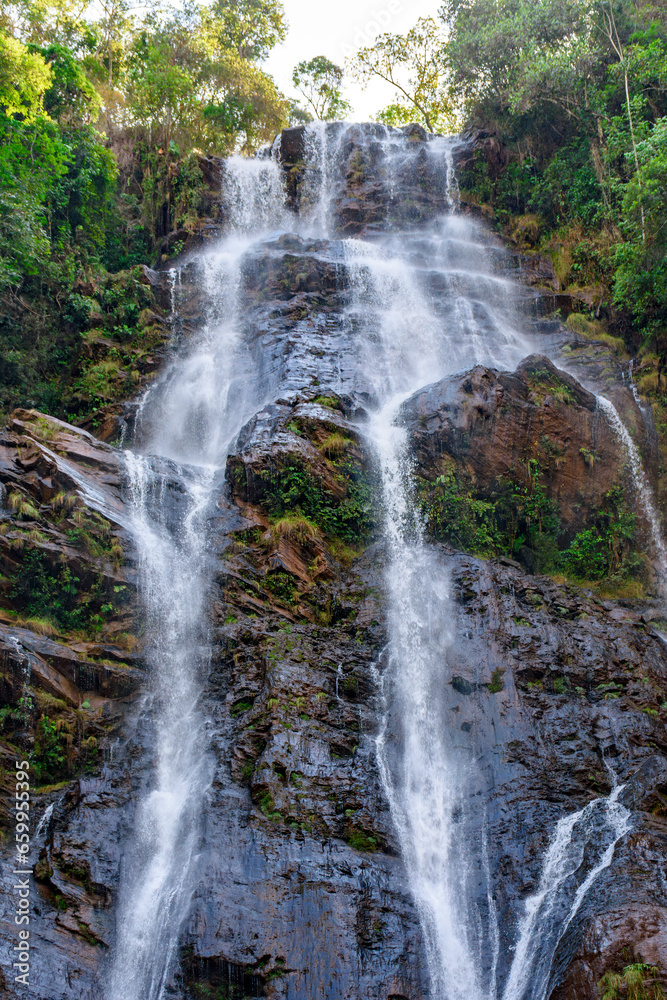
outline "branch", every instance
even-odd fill
[[[394,80],[391,69],[388,71],[388,75],[383,74],[377,67],[372,69],[372,75],[376,75],[397,89],[407,98],[409,102],[415,106],[423,116],[430,130],[432,127],[429,114],[411,94],[399,83]]]

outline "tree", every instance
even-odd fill
[[[646,241],[646,226],[642,187],[642,174],[639,168],[639,160],[631,100],[628,62],[625,48],[619,34],[612,0],[599,4],[599,14],[598,25],[612,48],[622,72],[624,84],[627,116],[636,171],[636,180],[638,188],[638,199],[641,221],[642,242]]]
[[[287,121],[288,105],[271,80],[254,62],[240,56],[235,49],[228,47],[224,23],[213,18],[209,9],[187,8],[164,22],[152,16],[146,19],[143,30],[135,39],[129,59],[127,95],[129,108],[134,121],[147,129],[150,144],[165,148],[167,155],[172,143],[181,148],[196,148],[208,152],[231,152],[239,143],[248,151],[272,137]]]
[[[447,26],[449,38],[444,52],[454,93],[468,115],[474,110],[480,114],[502,116],[509,111],[524,114],[543,101],[569,111],[585,101],[586,86],[594,72],[602,65],[602,55],[590,20],[591,4],[588,0],[448,0],[439,11]]]
[[[52,81],[52,71],[40,53],[31,51],[14,38],[0,32],[0,109],[9,117],[19,116],[25,120],[34,119],[43,109],[44,95]]]
[[[352,60],[351,67],[354,75],[363,85],[375,76],[389,83],[398,91],[398,100],[381,114],[382,120],[403,122],[417,118],[431,131],[452,131],[456,126],[456,118],[447,90],[447,75],[442,55],[444,35],[434,18],[421,18],[405,36],[386,33],[379,36],[373,46],[362,48]]]
[[[275,45],[284,40],[288,31],[284,18],[284,8],[280,0],[215,0],[208,15],[212,29],[216,34],[220,45],[235,51],[239,58],[249,60],[263,60]],[[206,20],[207,14],[202,10],[202,18]]]
[[[58,43],[77,51],[88,48],[94,40],[94,33],[85,18],[90,3],[83,0],[15,0],[15,2],[3,7],[0,17],[0,27],[24,42],[39,45]]]
[[[667,328],[667,229],[664,222],[667,217],[667,117],[658,120],[647,138],[637,144],[632,153],[638,164],[637,170],[625,186],[623,193],[623,223],[625,242],[616,249],[615,302],[625,308],[653,336],[661,335],[664,341]]]
[[[295,68],[292,75],[293,85],[301,93],[316,119],[328,121],[344,119],[351,111],[351,106],[341,95],[341,86],[345,71],[324,56],[317,56],[309,61],[302,61]]]
[[[44,114],[44,96],[52,82],[53,72],[40,55],[0,31],[0,291],[11,285],[19,285],[25,275],[38,272],[48,257],[49,243],[46,231],[47,213],[46,203],[53,183],[57,183],[67,170],[68,149],[61,140],[56,125]]]
[[[59,44],[55,44],[37,50],[33,45],[32,50],[40,54],[52,71],[51,83],[44,95],[44,107],[49,116],[65,125],[88,124],[98,116],[100,108],[100,100],[94,86],[89,80],[80,63],[67,48]]]

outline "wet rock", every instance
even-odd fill
[[[375,399],[364,370],[363,340],[377,331],[358,328],[348,314],[353,263],[339,236],[373,236],[400,222],[436,314],[446,320],[452,289],[430,263],[422,225],[443,203],[445,176],[424,130],[331,125],[325,133],[340,155],[331,179],[335,237],[325,241],[292,235],[271,237],[247,255],[242,268],[243,344],[258,382],[258,408],[232,445],[212,524],[210,558],[217,560],[210,602],[211,659],[201,710],[207,714],[212,779],[199,846],[198,880],[183,940],[181,972],[166,994],[181,1000],[212,994],[337,1000],[422,1000],[430,995],[424,941],[376,758],[386,643],[385,551],[379,546],[373,462],[363,438],[363,422]],[[516,558],[483,561],[439,547],[451,587],[455,641],[443,666],[444,726],[470,775],[470,840],[487,843],[500,931],[500,980],[505,979],[526,901],[539,885],[544,855],[559,820],[609,793],[616,779],[633,823],[560,943],[554,967],[553,1000],[593,1000],[602,973],[630,959],[665,966],[666,663],[661,608],[602,600],[591,592],[527,573]],[[114,944],[119,875],[137,801],[152,779],[154,740],[149,699],[135,698],[143,679],[132,588],[136,576],[127,536],[119,452],[85,432],[31,411],[20,411],[0,439],[0,553],[4,611],[0,619],[0,685],[5,708],[0,753],[5,807],[17,748],[32,750],[41,715],[71,738],[77,774],[66,769],[34,795],[32,924],[38,942],[31,977],[34,997],[89,1000],[103,989],[107,949]],[[513,374],[482,367],[422,390],[403,409],[419,472],[426,482],[455,466],[483,498],[499,477],[526,477],[531,460],[540,463],[568,533],[579,530],[611,484],[623,480],[625,456],[595,406],[592,389],[606,388],[638,440],[650,441],[650,428],[621,381],[622,367],[606,345],[587,343],[551,316],[559,289],[549,261],[510,253],[489,236],[487,251],[497,277],[523,276],[527,326],[579,381],[540,357],[528,357]],[[201,159],[206,207],[199,226],[171,236],[163,252],[186,251],[143,274],[173,324],[174,348],[211,318],[198,249],[217,235],[226,215],[219,194],[224,165],[214,157]],[[35,561],[79,579],[94,615],[120,587],[129,598],[87,633],[39,635],[21,615],[19,584]],[[311,205],[316,192],[305,176],[306,134],[300,127],[282,133],[280,151],[292,208]],[[160,500],[168,524],[184,497],[177,466],[165,459],[158,469]],[[493,136],[454,151],[462,170],[476,148],[497,171],[505,156]],[[0,926],[7,941],[14,936],[11,877],[4,866]],[[395,714],[387,720],[389,745],[401,742]],[[34,831],[48,804],[54,809],[38,840]],[[471,882],[481,888],[485,874],[475,868]],[[91,358],[107,346],[90,339]],[[479,887],[472,902],[489,907]],[[37,708],[26,716],[25,691]]]
[[[510,566],[453,555],[449,556],[458,616],[455,642],[449,666],[455,681],[448,689],[447,708],[460,725],[461,758],[467,760],[465,746],[481,764],[473,791],[479,790],[487,803],[490,868],[503,874],[495,886],[501,938],[501,978],[511,957],[506,929],[517,924],[527,896],[537,890],[544,854],[559,818],[610,792],[613,779],[624,785],[623,800],[632,813],[631,833],[617,848],[609,868],[602,872],[584,901],[579,919],[571,924],[556,953],[554,980],[565,982],[553,997],[593,1000],[597,982],[611,957],[633,940],[633,924],[640,911],[660,913],[667,899],[653,876],[663,867],[665,760],[654,748],[664,745],[666,716],[662,693],[667,675],[662,639],[640,621],[619,621],[612,604],[605,608],[592,594],[540,577],[528,577]],[[665,942],[656,930],[643,930],[636,924],[637,954],[651,954],[651,963],[666,966]],[[584,983],[576,969],[580,951],[592,971]],[[651,906],[645,906],[650,884]]]
[[[531,478],[529,460],[537,463],[544,476],[548,495],[556,502],[562,529],[570,538],[588,523],[593,512],[599,509],[607,492],[624,481],[627,453],[597,406],[595,397],[570,376],[544,357],[530,356],[512,374],[479,367],[461,376],[453,376],[419,392],[403,406],[403,419],[408,427],[419,474],[429,481],[455,467],[467,478],[475,495],[490,498],[504,476],[525,486]],[[632,407],[630,392],[625,404]]]
[[[280,137],[280,159],[283,164],[289,166],[293,166],[305,156],[306,150],[306,130],[303,125],[283,130]]]

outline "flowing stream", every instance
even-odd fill
[[[658,585],[662,594],[667,594],[667,547],[663,539],[660,521],[649,482],[643,468],[640,453],[614,405],[603,396],[597,396],[597,402],[613,430],[622,443],[628,456],[629,465],[638,502],[650,531],[650,535],[654,559],[657,566]]]
[[[154,773],[138,805],[134,831],[122,867],[115,956],[109,975],[107,1000],[159,1000],[172,973],[195,881],[202,813],[213,768],[206,749],[207,717],[200,698],[208,664],[207,599],[214,564],[209,555],[208,519],[222,485],[227,447],[257,406],[249,364],[239,337],[239,298],[241,263],[250,243],[282,216],[284,197],[278,169],[274,162],[234,159],[226,163],[225,196],[233,207],[229,236],[203,262],[203,282],[209,316],[200,336],[175,361],[141,403],[137,431],[142,450],[126,452],[133,535],[138,548],[152,685],[143,714],[143,725],[154,733]]]
[[[477,223],[456,213],[458,194],[452,160],[453,139],[414,144],[400,131],[368,125],[366,134],[384,147],[384,190],[397,220],[387,231],[335,242],[350,286],[343,329],[355,344],[356,368],[350,379],[368,398],[368,419],[360,425],[375,452],[380,473],[386,538],[389,642],[381,672],[385,714],[377,742],[379,767],[424,930],[433,1000],[544,1000],[555,949],[599,873],[611,862],[616,844],[628,829],[628,814],[617,800],[620,790],[559,821],[545,857],[539,889],[527,901],[513,963],[503,989],[498,985],[499,933],[483,812],[484,778],[447,725],[442,694],[451,677],[448,660],[456,620],[446,560],[426,542],[415,498],[406,431],[401,424],[401,406],[418,389],[479,363],[510,370],[534,348],[522,333],[518,287],[503,269],[503,252]],[[142,794],[122,873],[117,942],[107,990],[107,1000],[160,1000],[171,977],[196,881],[201,821],[212,773],[202,692],[208,664],[207,601],[212,573],[209,520],[223,484],[226,452],[241,427],[265,400],[242,337],[242,263],[251,248],[275,230],[287,230],[330,241],[347,127],[317,125],[308,130],[302,219],[287,221],[281,175],[273,159],[230,160],[225,173],[226,199],[232,207],[229,235],[201,263],[209,316],[200,335],[182,351],[140,405],[136,450],[127,452],[133,531],[138,548],[153,682],[143,713],[143,724],[154,739],[154,770]],[[411,225],[402,218],[401,190],[407,175],[427,168],[438,187],[437,209],[426,225]],[[583,853],[595,835],[601,841],[598,852],[586,869]],[[177,320],[178,276],[173,274],[173,316]]]

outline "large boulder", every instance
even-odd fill
[[[538,474],[545,485],[548,497],[556,503],[563,533],[569,539],[587,525],[611,489],[626,481],[627,452],[591,393],[546,358],[534,355],[525,359],[513,374],[479,366],[464,374],[452,376],[415,394],[403,407],[402,418],[407,425],[419,475],[431,482],[454,466],[467,481],[474,496],[485,498],[493,496],[501,480],[508,479],[520,486],[529,486]],[[626,403],[634,409],[639,423],[643,417],[628,391]]]

